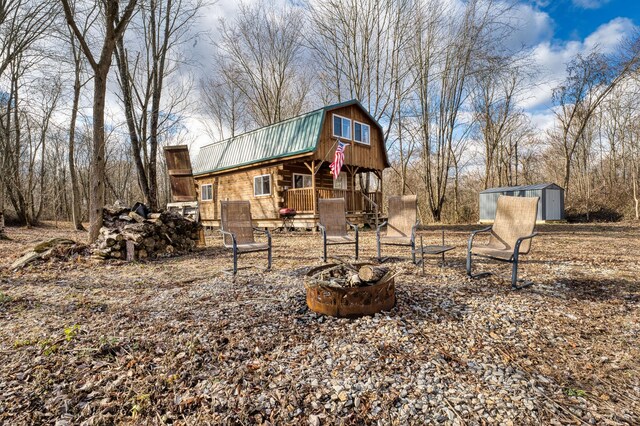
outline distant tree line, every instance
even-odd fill
[[[589,219],[607,217],[638,218],[640,156],[638,34],[623,40],[613,56],[596,49],[575,56],[567,65],[566,79],[553,90],[554,127],[546,133],[537,132],[520,104],[532,90],[537,70],[529,49],[512,47],[518,12],[516,3],[488,0],[453,2],[442,0],[329,0],[277,6],[268,0],[241,4],[236,15],[225,19],[205,34],[196,32],[196,23],[208,4],[201,0],[5,0],[0,15],[0,210],[25,226],[44,220],[72,220],[77,230],[89,219],[91,240],[98,235],[103,204],[118,199],[145,202],[155,209],[169,201],[168,183],[160,147],[185,141],[184,120],[192,115],[204,115],[211,139],[227,138],[256,127],[271,124],[323,105],[357,98],[382,125],[392,166],[384,175],[387,193],[418,193],[423,221],[477,221],[477,193],[484,188],[552,181],[565,187],[569,213]],[[208,35],[214,68],[199,71],[192,47]],[[117,102],[123,114],[109,110],[107,99]],[[93,104],[90,116],[80,105]],[[0,214],[0,237],[5,216]]]

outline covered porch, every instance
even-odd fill
[[[317,213],[317,200],[328,198],[345,198],[348,213],[373,213],[381,206],[382,200],[382,191],[365,192],[349,190],[328,188],[318,188],[314,190],[313,188],[290,188],[284,192],[284,205],[295,210],[299,213]]]
[[[325,161],[309,161],[286,165],[283,174],[283,190],[282,195],[283,207],[294,209],[298,214],[308,217],[316,217],[318,210],[318,200],[329,198],[345,198],[347,213],[353,217],[361,216],[365,220],[369,218],[375,220],[374,216],[379,216],[382,206],[382,171],[366,169],[349,165],[343,167],[338,179],[334,180],[329,169],[329,163]]]

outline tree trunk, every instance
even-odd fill
[[[567,154],[565,155],[564,174],[563,185],[565,192],[565,198],[570,198],[568,197],[569,191],[570,174],[571,166],[571,160],[570,156]]]
[[[632,177],[633,179],[633,193],[635,208],[635,218],[636,220],[640,220],[640,201],[638,197],[637,182],[638,178],[637,173],[634,173]]]
[[[71,207],[73,228],[77,231],[81,231],[85,230],[82,224],[81,219],[80,196],[77,173],[75,163],[75,130],[77,119],[81,85],[80,81],[79,68],[78,64],[76,64],[76,73],[74,85],[74,93],[73,102],[69,132],[68,151],[69,172],[70,172],[72,192],[72,205]]]
[[[149,185],[147,178],[147,172],[141,154],[140,141],[136,127],[134,113],[132,90],[132,82],[128,67],[128,60],[122,39],[120,39],[117,44],[116,57],[118,69],[120,74],[121,86],[123,93],[123,99],[127,124],[131,146],[131,150],[135,165],[138,178],[138,182],[146,202],[152,210],[156,209],[152,206]],[[143,119],[145,119],[145,113],[143,110]]]
[[[103,223],[102,213],[105,202],[105,189],[106,155],[104,125],[104,113],[108,71],[110,63],[106,63],[99,66],[96,70],[94,80],[93,124],[93,139],[94,143],[92,155],[91,186],[89,213],[90,226],[89,229],[89,243],[95,242],[98,238],[100,229]]]
[[[1,180],[0,183],[0,240],[8,239],[8,238],[5,231],[5,221],[4,216],[5,198],[4,185]]]

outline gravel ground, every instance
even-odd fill
[[[391,255],[406,257],[386,264],[396,270],[397,305],[392,311],[355,320],[318,316],[306,308],[303,275],[310,266],[320,265],[320,237],[311,233],[274,234],[274,271],[264,274],[265,252],[241,257],[240,265],[256,267],[242,270],[234,283],[222,270],[231,266],[231,255],[220,248],[219,237],[209,237],[207,248],[185,256],[128,264],[120,262],[97,263],[81,258],[33,265],[14,273],[6,267],[36,242],[58,236],[80,239],[85,235],[60,228],[8,229],[12,241],[0,244],[0,424],[35,424],[323,424],[640,424],[640,226],[628,224],[608,225],[549,225],[540,227],[541,234],[523,265],[523,275],[536,281],[535,286],[516,292],[509,290],[509,265],[479,263],[498,275],[470,282],[464,272],[464,245],[469,232],[479,226],[446,227],[447,242],[457,246],[442,268],[437,257],[427,258],[425,274],[408,260],[408,250],[389,248]],[[361,232],[362,259],[375,255],[375,233]],[[436,227],[422,230],[426,244],[439,242]],[[350,254],[350,247],[333,248],[333,253]]]

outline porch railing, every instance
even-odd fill
[[[375,207],[367,198],[363,197],[363,193],[359,192],[353,192],[349,190],[324,188],[316,188],[316,194],[317,198],[344,198],[346,202],[347,212],[374,212]],[[301,213],[313,213],[313,192],[312,188],[295,188],[284,191],[284,203],[286,207],[292,208]],[[378,205],[380,205],[382,198],[380,192],[369,192],[364,194]]]

